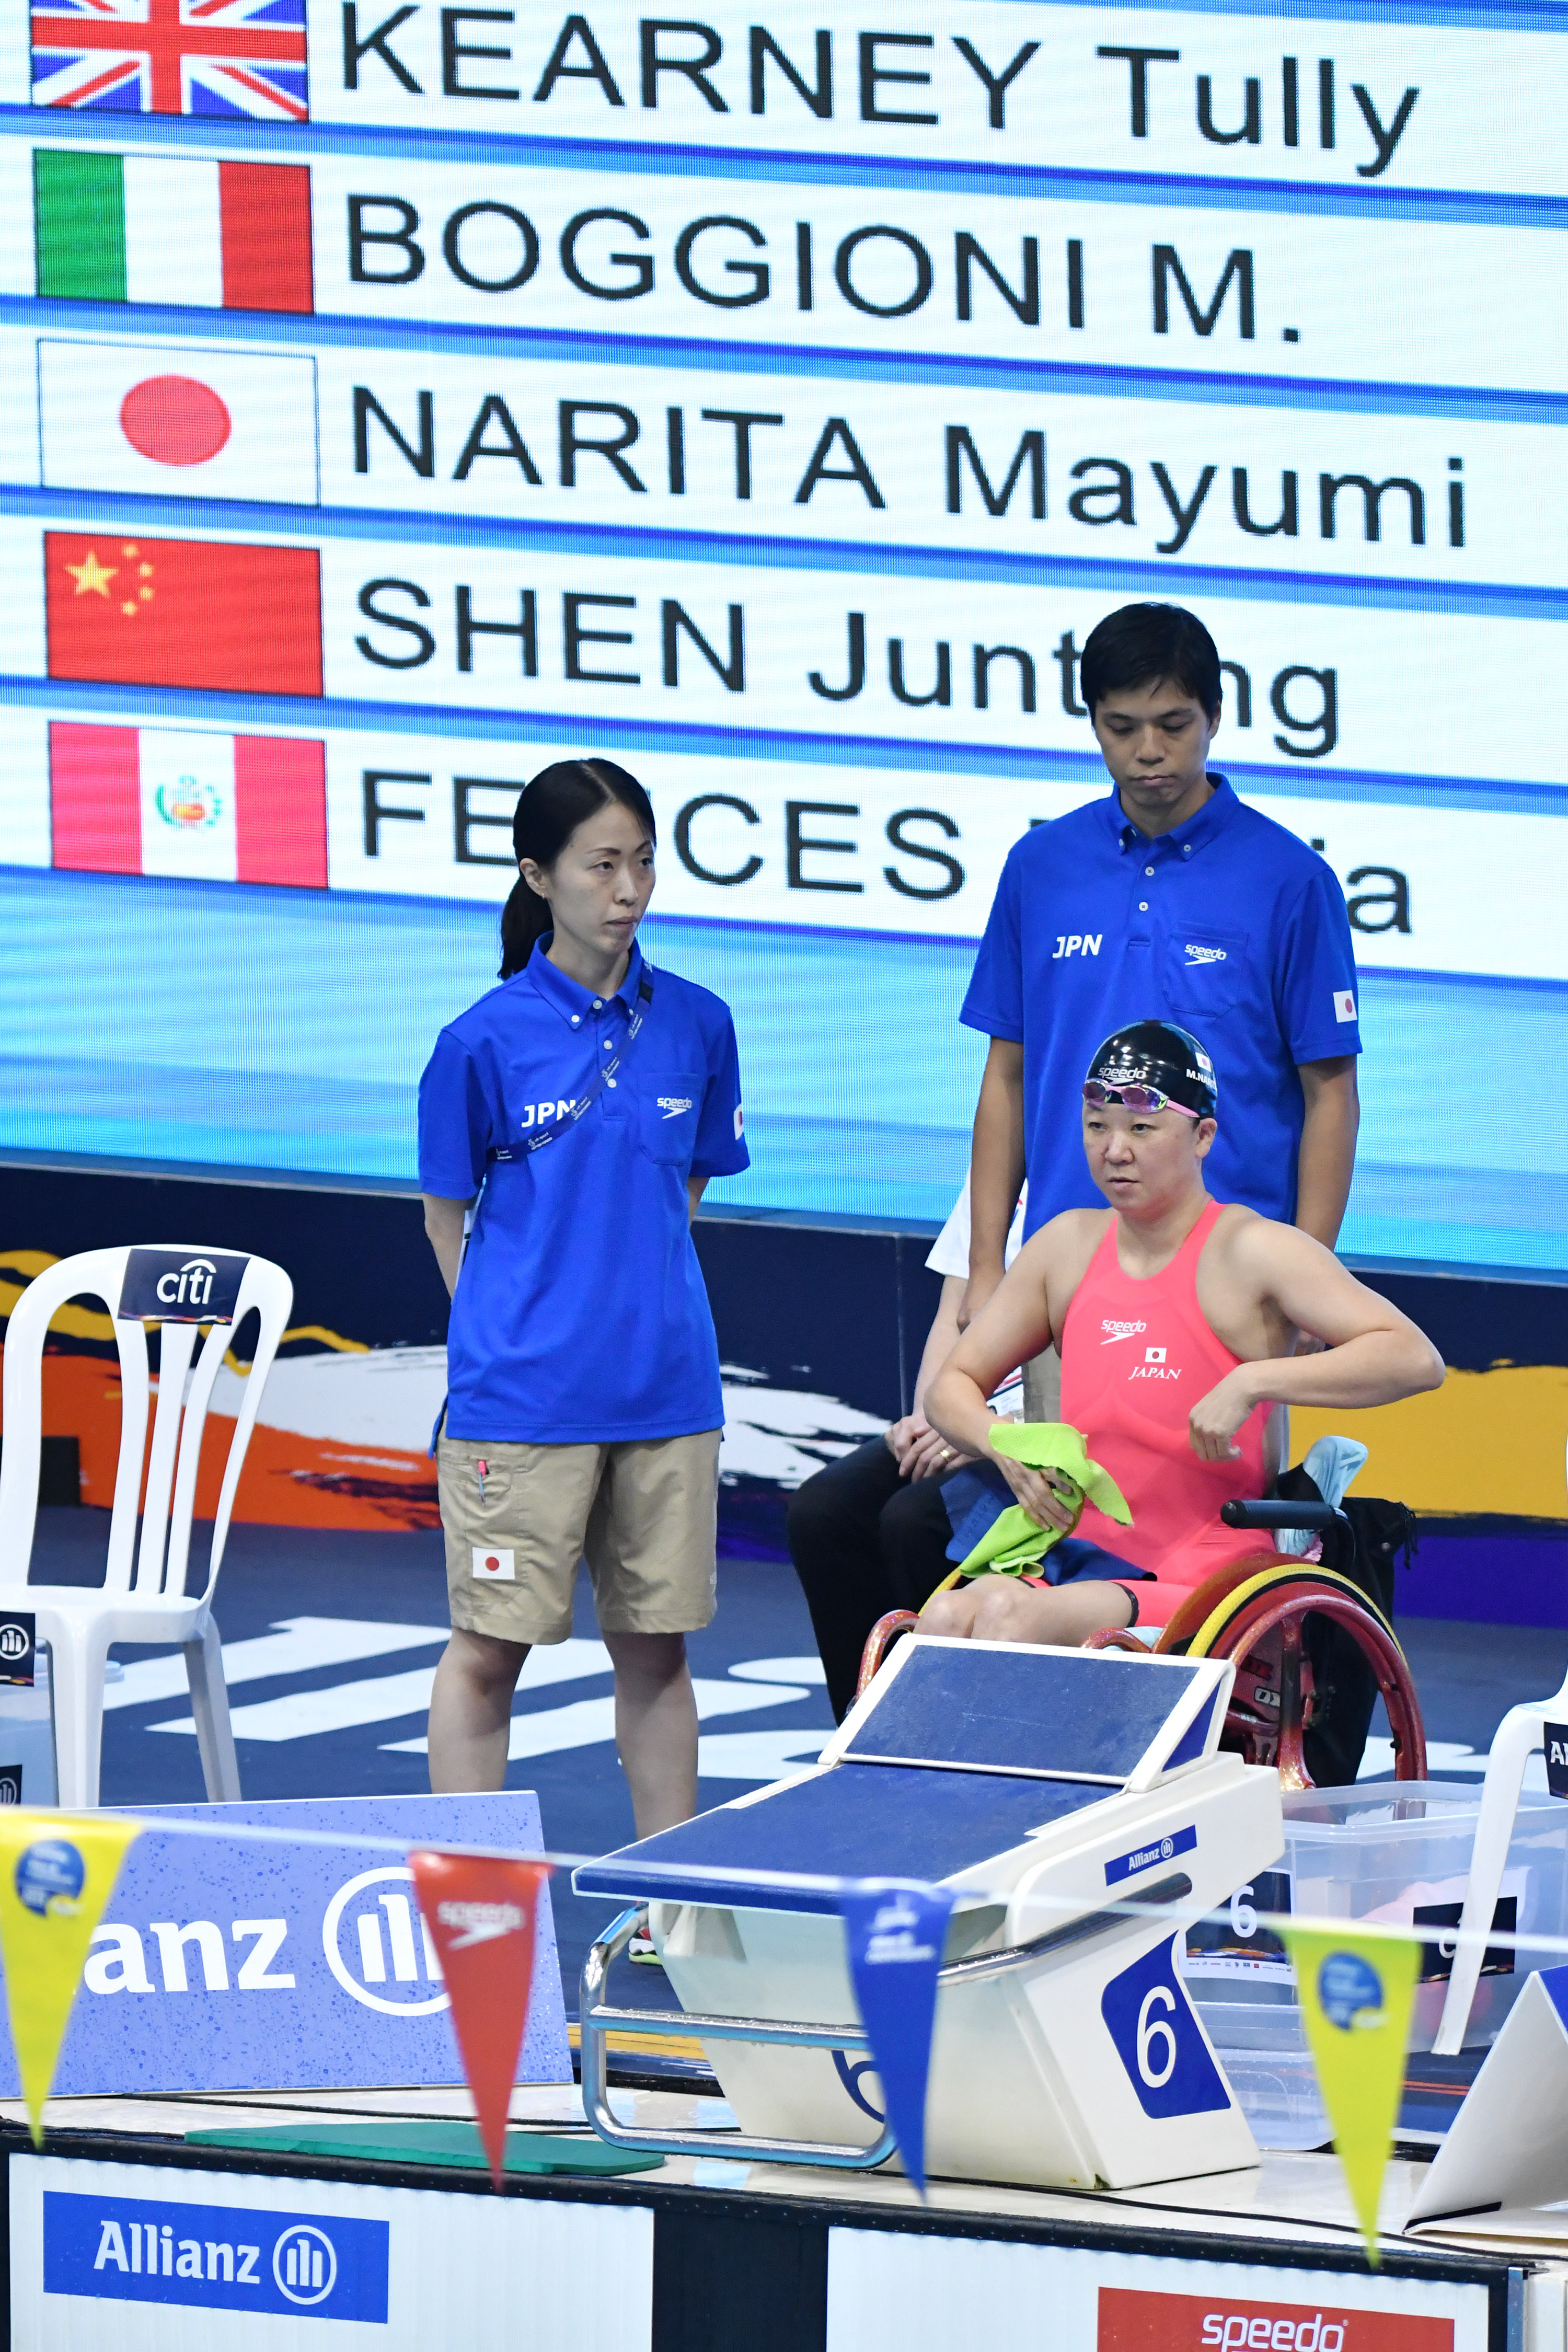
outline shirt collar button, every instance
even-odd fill
[[[593,1001],[593,1009],[596,1012],[603,1009],[603,1000],[596,997]]]
[[[574,1014],[570,1017],[572,1025],[579,1025],[581,1016]]]

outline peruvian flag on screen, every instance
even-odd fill
[[[314,549],[122,537],[116,532],[76,533],[44,533],[49,677],[55,678],[320,697],[322,691],[319,556]]]
[[[58,868],[221,881],[325,887],[328,882],[323,744],[318,741],[173,730],[54,722],[49,729],[53,866]]]

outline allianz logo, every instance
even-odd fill
[[[132,1923],[103,1922],[96,1932],[83,1974],[85,1990],[98,1996],[180,1994],[199,1989],[210,1993],[287,1992],[299,1987],[288,1946],[292,1923],[286,1917],[233,1920],[226,1937],[216,1921],[149,1922],[144,1931]],[[412,1872],[398,1864],[361,1873],[337,1890],[327,1906],[321,1923],[321,1953],[337,1985],[355,2001],[384,2015],[426,2017],[449,2006],[435,1945],[411,1895]]]
[[[387,2326],[390,2224],[369,2216],[268,2209],[254,2195],[227,2203],[47,2189],[42,2198],[44,2294],[285,2316],[300,2313],[320,2320]],[[179,2336],[180,2342],[201,2341],[195,2332]],[[137,2342],[163,2340],[137,2331]]]

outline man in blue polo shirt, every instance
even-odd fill
[[[991,1039],[974,1127],[972,1171],[973,1224],[966,1323],[1001,1281],[1005,1237],[1027,1171],[1026,1235],[1068,1207],[1095,1206],[1076,1124],[1062,1122],[1058,1108],[1104,1035],[1130,1020],[1165,1017],[1194,1032],[1224,1070],[1228,1112],[1207,1164],[1215,1195],[1303,1229],[1332,1248],[1348,1198],[1359,1116],[1354,1059],[1361,1050],[1352,947],[1343,897],[1329,866],[1293,835],[1240,800],[1205,763],[1223,704],[1218,652],[1205,627],[1180,606],[1148,604],[1125,606],[1097,625],[1081,656],[1081,691],[1115,788],[1110,795],[1025,835],[1006,860],[961,1018]]]

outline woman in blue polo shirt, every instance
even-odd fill
[[[616,1676],[616,1730],[641,1837],[689,1817],[696,1806],[697,1719],[682,1637],[710,1622],[715,1604],[716,1482],[722,1411],[716,1333],[689,1227],[707,1181],[747,1167],[732,1021],[717,996],[645,961],[636,937],[654,888],[655,818],[643,787],[613,761],[593,759],[553,763],[524,788],[512,827],[520,877],[503,912],[501,983],[442,1032],[420,1085],[419,1139],[426,1229],[453,1300],[447,1348],[449,1394],[437,1465],[453,1633],[437,1675],[428,1723],[432,1787],[438,1791],[500,1789],[505,1780],[512,1691],[530,1646],[569,1637],[575,1568],[585,1558]]]

